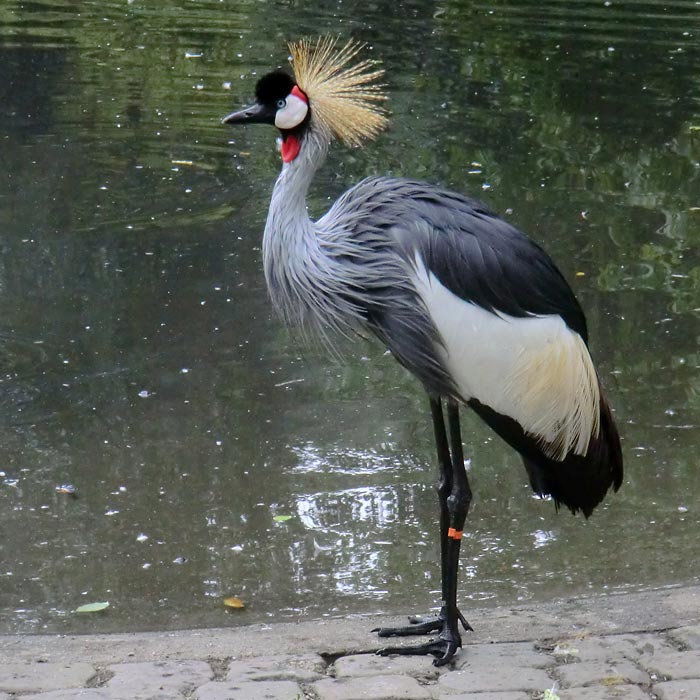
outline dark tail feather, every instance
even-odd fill
[[[556,461],[544,455],[534,439],[523,431],[517,422],[473,400],[468,403],[502,438],[521,454],[533,489],[540,496],[550,495],[558,508],[562,503],[574,513],[580,510],[587,518],[612,487],[616,492],[622,484],[623,464],[619,435],[609,407],[601,389],[600,414],[600,430],[598,436],[592,439],[586,456],[570,455],[563,461]]]

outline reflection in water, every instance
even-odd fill
[[[556,533],[550,530],[545,531],[543,530],[538,530],[532,533],[533,537],[533,546],[536,548],[540,548],[544,547],[556,539],[557,536]]]
[[[218,119],[250,98],[256,75],[284,59],[284,39],[326,31],[364,38],[387,67],[393,128],[368,150],[334,149],[312,195],[316,213],[361,176],[379,172],[423,178],[481,196],[552,251],[589,314],[593,351],[622,428],[628,473],[623,488],[585,523],[531,497],[521,465],[469,416],[463,425],[476,493],[462,566],[464,606],[669,584],[697,579],[700,480],[694,438],[700,415],[700,251],[699,10],[695,2],[643,3],[470,1],[377,3],[359,10],[324,1],[305,7],[243,0],[233,8],[211,0],[181,5],[86,0],[79,9],[58,0],[8,1],[0,7],[0,447],[0,627],[12,631],[78,631],[220,625],[328,614],[423,611],[439,602],[435,461],[422,392],[378,347],[348,349],[345,365],[296,345],[271,315],[261,273],[260,236],[279,159],[269,133],[230,134]],[[77,618],[75,607],[98,599],[112,602],[107,614]],[[227,595],[241,596],[248,607],[234,616],[220,604]],[[75,486],[77,498],[55,490],[61,483]],[[280,29],[270,33],[269,12],[274,12]]]
[[[405,470],[418,470],[421,466],[408,464],[405,460],[398,460],[395,454],[383,454],[378,451],[348,448],[322,452],[316,444],[308,443],[292,450],[298,460],[297,464],[293,467],[293,471],[300,474],[318,472],[353,475],[364,475],[393,470],[400,466]],[[384,450],[391,450],[395,453],[399,448],[395,445],[384,444],[380,447]]]

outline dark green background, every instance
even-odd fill
[[[624,487],[585,522],[532,497],[520,461],[471,416],[463,428],[476,498],[464,543],[461,604],[493,604],[697,582],[700,553],[700,468],[697,445],[700,411],[700,48],[700,9],[695,2],[471,2],[463,0],[349,3],[337,2],[5,0],[0,7],[0,631],[78,631],[218,625],[357,612],[422,612],[439,601],[434,454],[427,406],[420,387],[374,345],[347,346],[345,365],[295,344],[270,312],[261,271],[260,241],[271,187],[279,167],[274,130],[263,127],[238,132],[219,124],[222,116],[251,99],[256,76],[287,61],[286,40],[325,32],[363,39],[386,67],[392,128],[361,151],[335,147],[312,192],[311,210],[320,214],[341,191],[366,174],[387,173],[423,178],[481,197],[548,248],[575,289],[589,317],[592,351],[620,423],[627,469]],[[110,600],[108,612],[87,618],[71,613],[79,604]],[[245,599],[247,611],[228,615],[220,601],[229,594]],[[76,486],[78,499],[55,493],[62,482]]]

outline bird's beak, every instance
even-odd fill
[[[222,123],[227,124],[266,123],[274,124],[275,112],[264,105],[257,103],[238,111],[231,113],[222,119]]]

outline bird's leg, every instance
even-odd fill
[[[436,656],[435,665],[442,665],[448,662],[462,643],[457,624],[461,622],[465,630],[472,629],[458,608],[456,602],[457,576],[461,535],[471,498],[471,494],[464,466],[458,406],[455,402],[448,402],[451,451],[449,446],[441,400],[431,398],[430,402],[440,469],[440,477],[437,488],[440,504],[440,521],[442,605],[437,618],[423,622],[418,618],[409,618],[412,624],[406,627],[376,629],[380,636],[404,636],[422,634],[439,631],[439,638],[415,647],[393,647],[380,650],[379,654],[432,654]]]
[[[458,405],[451,402],[448,405],[448,417],[450,428],[451,451],[447,446],[447,439],[443,419],[441,427],[442,439],[437,440],[438,430],[436,425],[436,440],[441,467],[441,478],[438,486],[441,508],[440,530],[441,540],[441,567],[443,600],[438,620],[448,620],[448,605],[452,596],[456,613],[466,632],[473,629],[456,606],[456,588],[460,541],[452,537],[452,533],[462,531],[472,494],[467,480],[462,447]],[[466,494],[466,506],[458,530],[450,505],[455,496],[459,502],[463,501],[462,493]],[[443,464],[449,465],[449,472],[444,468]],[[442,419],[442,409],[439,405],[440,416]],[[445,454],[444,461],[441,453]]]
[[[438,399],[435,403],[431,399],[431,405],[438,458],[440,469],[440,476],[437,487],[438,496],[440,504],[440,534],[441,556],[441,580],[442,606],[437,620],[442,621],[446,619],[446,604],[448,588],[447,573],[448,569],[450,516],[447,504],[453,485],[453,465],[446,434],[442,404]]]
[[[461,639],[458,628],[460,620],[467,631],[472,629],[457,607],[457,589],[460,548],[464,525],[472,499],[472,494],[465,468],[459,419],[459,407],[454,401],[448,401],[447,407],[452,463],[453,467],[452,478],[452,487],[446,503],[449,520],[447,539],[446,571],[443,571],[444,598],[441,613],[446,623],[441,632],[440,638],[448,641],[448,648],[444,656],[436,660],[436,665],[447,663],[461,645]]]

